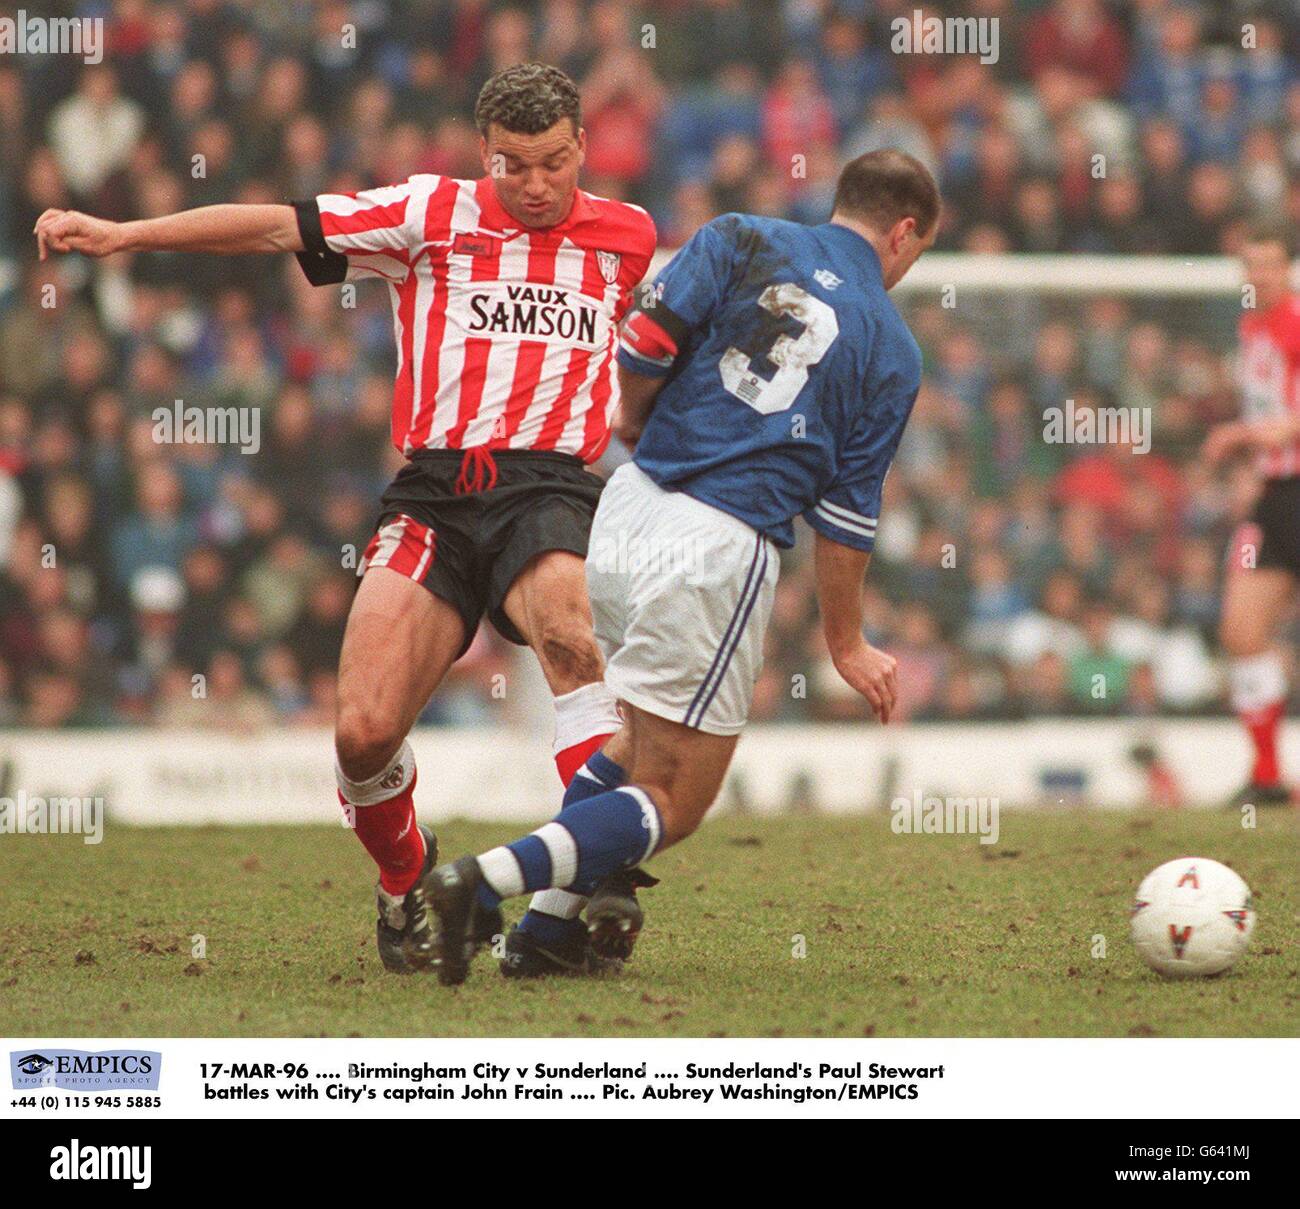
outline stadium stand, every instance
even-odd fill
[[[890,21],[918,7],[912,0],[666,0],[662,3],[325,0],[320,4],[119,1],[76,6],[109,17],[110,49],[100,66],[54,56],[0,57],[0,726],[218,725],[237,730],[330,722],[335,662],[356,563],[398,456],[387,443],[393,335],[385,290],[363,284],[352,308],[305,283],[292,259],[148,257],[37,262],[30,228],[45,207],[72,206],[119,220],[217,201],[275,201],[390,182],[416,172],[479,175],[471,103],[490,72],[525,58],[557,62],[581,82],[589,142],[585,188],[647,206],[668,248],[728,209],[823,222],[839,161],[880,145],[909,149],[939,172],[947,205],[938,248],[950,251],[1202,256],[1232,253],[1254,216],[1300,217],[1300,16],[1292,5],[972,0],[962,10],[1002,20],[999,62],[978,71],[969,57],[891,54]],[[1062,299],[1029,292],[950,310],[919,294],[901,300],[925,351],[927,382],[889,484],[870,590],[871,640],[898,654],[905,717],[946,719],[1221,712],[1221,673],[1213,639],[1222,558],[1244,507],[1245,481],[1215,482],[1195,459],[1207,423],[1234,413],[1234,303],[1105,294]],[[841,689],[819,644],[807,551],[796,547],[780,587],[755,720],[861,720],[867,707]],[[438,726],[490,722],[500,709],[488,686],[517,653],[484,629],[422,719]],[[1043,415],[1070,397],[1081,407],[1149,407],[1151,451],[1044,443]],[[252,409],[260,416],[259,451],[155,441],[153,412],[176,401]],[[1085,687],[1099,668],[1120,689],[1099,705]],[[190,690],[195,674],[208,678],[200,719]],[[339,29],[356,25],[357,49],[340,49]]]

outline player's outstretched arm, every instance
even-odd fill
[[[1300,438],[1300,417],[1287,416],[1248,420],[1231,421],[1219,424],[1212,428],[1203,446],[1202,456],[1213,466],[1243,450],[1278,448]]]
[[[871,553],[838,543],[817,532],[814,556],[816,589],[823,628],[830,654],[839,675],[869,702],[877,718],[883,723],[888,721],[897,699],[897,662],[892,656],[871,646],[863,636],[863,584]]]
[[[123,251],[171,251],[227,254],[297,252],[304,248],[293,206],[269,204],[220,204],[153,218],[119,223],[71,210],[49,209],[40,216],[34,229],[42,261],[51,252],[77,252],[99,258]]]

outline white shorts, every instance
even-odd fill
[[[771,542],[743,522],[684,493],[664,491],[631,462],[614,472],[601,496],[591,529],[586,569],[595,633],[606,662],[605,682],[618,697],[647,712],[716,735],[734,735],[744,727],[763,660],[763,645],[779,571],[779,555]]]

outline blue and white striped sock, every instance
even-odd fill
[[[622,787],[627,782],[627,773],[620,765],[604,755],[603,751],[597,751],[591,755],[574,776],[562,799],[562,808],[611,789]]]
[[[647,859],[657,848],[662,832],[658,811],[649,795],[640,787],[630,786],[607,791],[565,807],[554,820],[516,842],[490,850],[477,858],[485,879],[478,892],[485,906],[494,907],[504,898],[547,888],[593,885],[609,874]]]
[[[560,945],[576,933],[585,931],[585,926],[578,917],[588,901],[585,895],[558,888],[551,888],[535,893],[518,926],[544,944]],[[574,776],[563,797],[562,808],[623,786],[627,779],[626,770],[599,751],[592,754]]]

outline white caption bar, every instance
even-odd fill
[[[18,1079],[14,1062],[38,1055],[52,1061],[58,1051],[156,1051],[162,1055],[156,1092],[92,1083],[70,1089],[43,1083],[12,1088],[1,1103],[0,1116],[311,1118],[346,1116],[519,1117],[539,1110],[549,1117],[1012,1117],[1189,1119],[1222,1116],[1226,1104],[1248,1105],[1251,1117],[1291,1117],[1300,1067],[1300,1040],[1118,1039],[606,1040],[552,1039],[26,1039],[8,1040],[10,1083]]]

